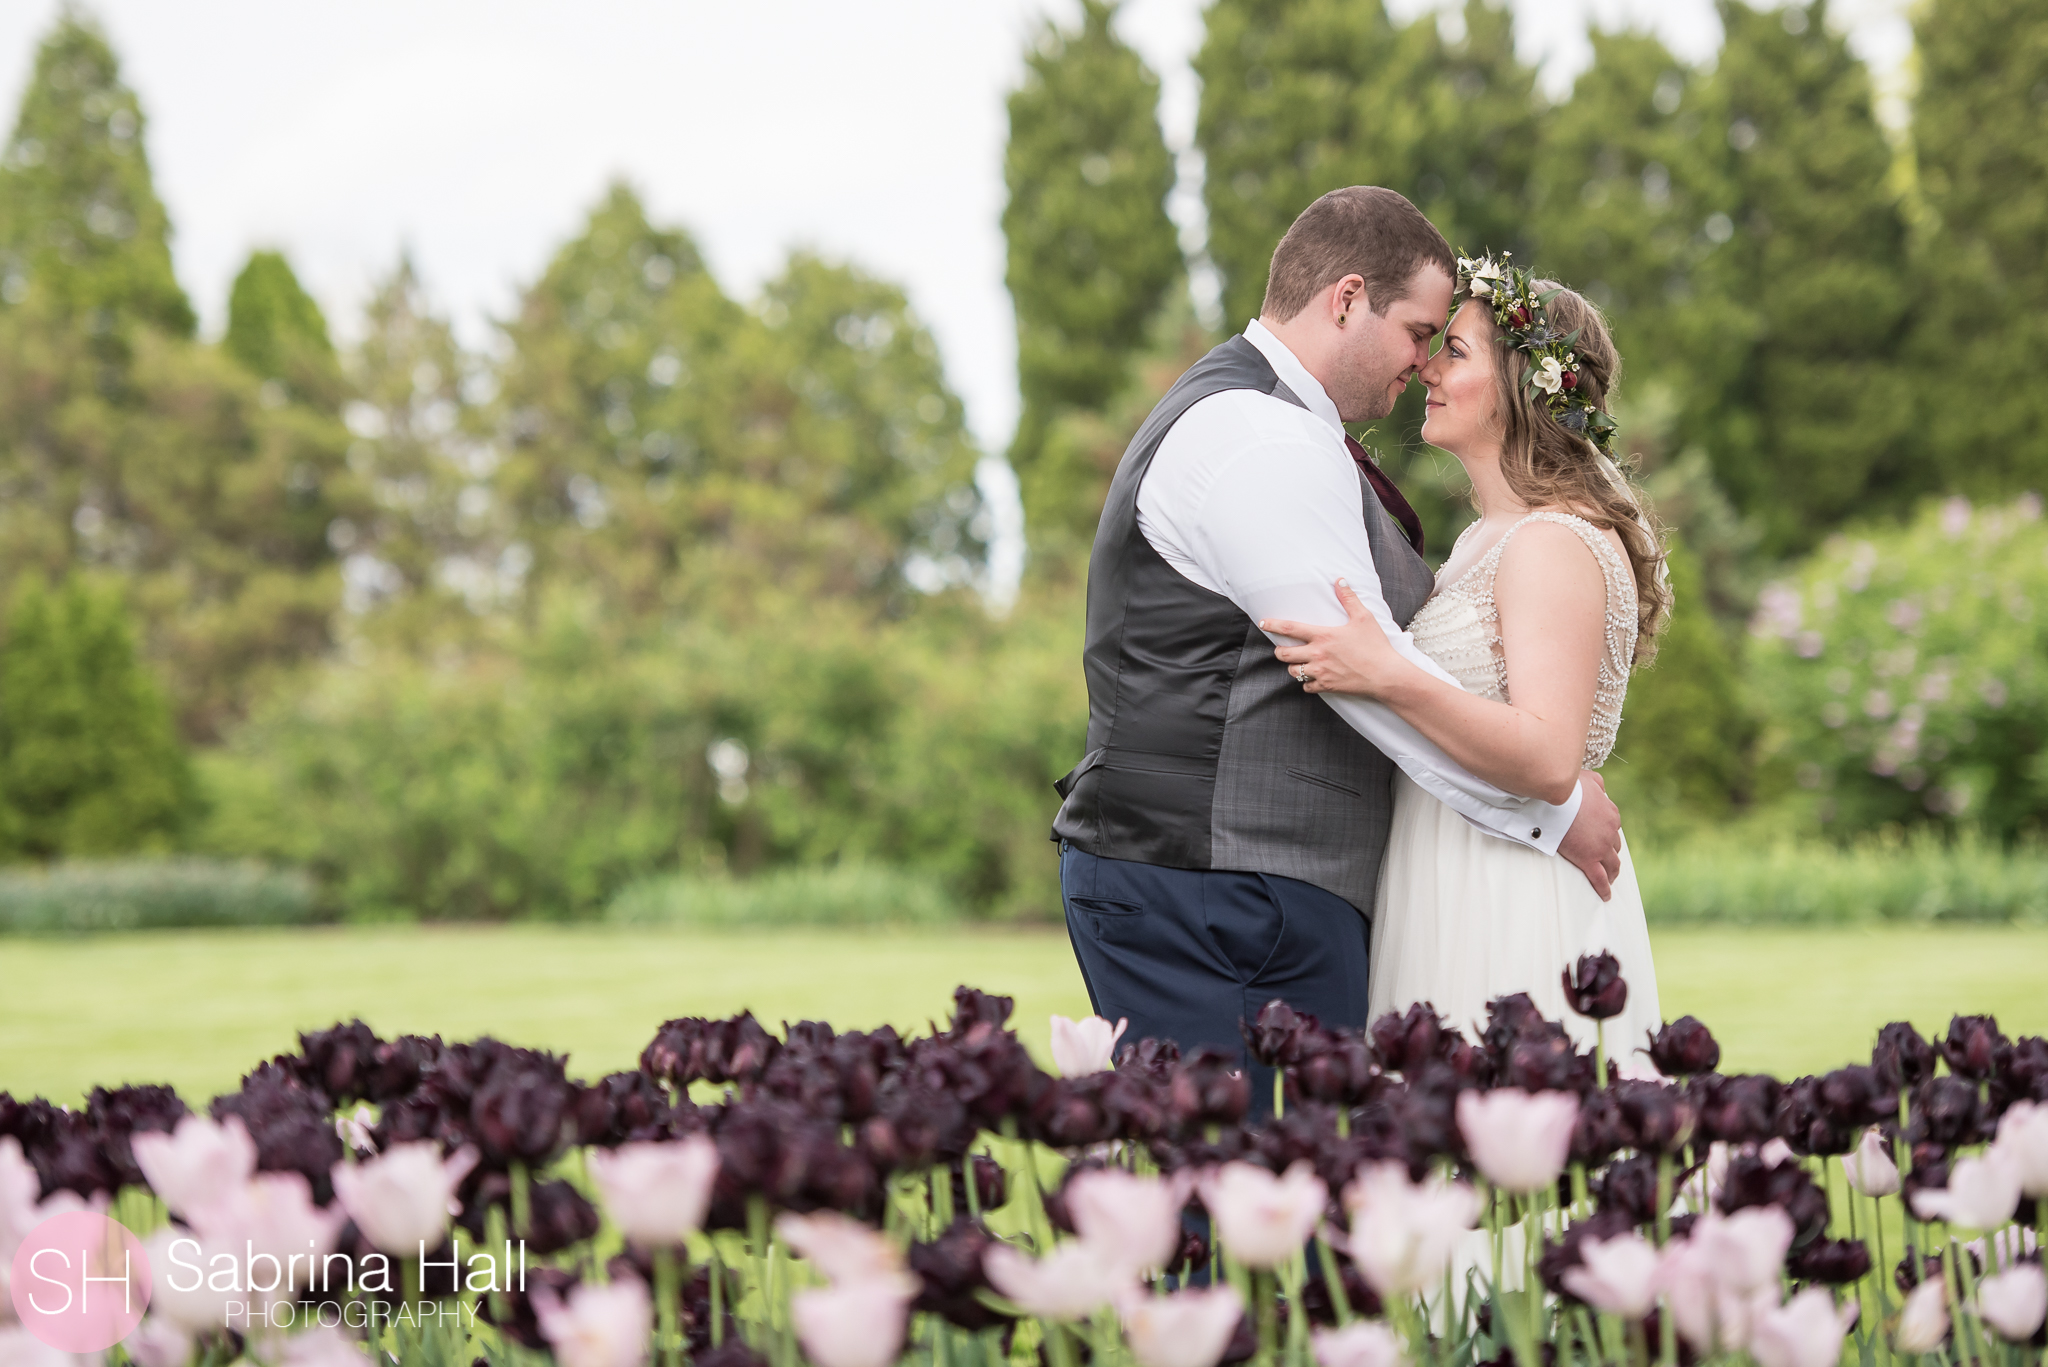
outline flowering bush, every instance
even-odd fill
[[[2048,811],[2048,773],[2036,760],[2048,738],[2048,536],[2038,496],[2027,494],[2008,506],[1977,509],[1958,497],[1930,507],[1905,530],[1834,538],[1791,579],[1765,589],[1753,624],[1752,677],[1780,732],[1781,751],[1798,784],[1817,793],[1822,821],[1831,830],[1852,832],[1891,822],[1969,822],[2003,837],[2038,826]]]
[[[1989,1017],[1960,1017],[1933,1043],[1902,1022],[1884,1028],[1869,1061],[1793,1081],[1723,1073],[1712,1032],[1688,1016],[1611,1062],[1517,996],[1498,999],[1470,1036],[1421,1005],[1360,1031],[1330,1029],[1276,1001],[1245,1026],[1247,1053],[1277,1070],[1273,1113],[1258,1114],[1238,1056],[1139,1039],[1102,1020],[1060,1024],[1061,1077],[1040,1070],[1006,1026],[1011,1001],[961,988],[948,1026],[914,1038],[801,1022],[773,1035],[750,1016],[662,1024],[633,1070],[578,1082],[560,1057],[493,1042],[379,1037],[358,1021],[312,1034],[195,1114],[167,1087],[96,1089],[82,1111],[0,1095],[0,1277],[29,1230],[49,1215],[95,1203],[147,1235],[157,1293],[125,1352],[141,1367],[253,1362],[364,1367],[366,1344],[385,1363],[588,1367],[885,1367],[893,1363],[1365,1364],[1690,1364],[1712,1358],[1788,1367],[1942,1356],[1947,1363],[2040,1361],[2048,1299],[2036,1226],[2048,1203],[2048,1039],[2007,1039]],[[1628,991],[1610,958],[1593,956],[1566,975],[1575,1009],[1611,1018]],[[44,1360],[23,1329],[0,1320],[0,1362]]]

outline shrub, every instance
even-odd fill
[[[1636,852],[1635,865],[1646,911],[1653,923],[1721,922],[1825,925],[1887,921],[2048,922],[2048,851],[2032,846],[2009,852],[1972,833],[1948,842],[1932,831],[1921,830],[1908,837],[1863,837],[1845,848],[1818,842],[1762,845],[1702,833],[1667,848]]]
[[[962,910],[935,875],[864,865],[848,865],[822,869],[779,869],[748,879],[679,875],[645,880],[628,886],[608,906],[604,919],[619,925],[736,928],[843,925],[933,925],[961,919]]]
[[[2048,726],[2048,539],[2039,498],[2029,493],[2008,506],[1976,509],[1960,497],[1928,506],[1910,526],[1835,537],[1787,580],[1766,588],[1752,626],[1751,677],[1766,714],[1768,760],[1808,792],[1821,830],[1849,835],[1888,824],[1975,825],[2003,839],[2039,828],[2048,807],[2048,763],[2041,757]]]
[[[11,869],[0,871],[0,932],[35,933],[187,927],[305,924],[316,919],[313,881],[301,872],[271,868],[255,862],[179,857],[61,863],[45,870]]]

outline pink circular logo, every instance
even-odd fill
[[[135,1235],[116,1221],[91,1211],[72,1211],[49,1218],[35,1227],[19,1247],[12,1262],[11,1298],[17,1318],[40,1342],[69,1354],[99,1353],[125,1339],[139,1324],[150,1298],[152,1283],[147,1254]]]

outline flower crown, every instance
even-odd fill
[[[1458,259],[1458,293],[1489,303],[1495,323],[1531,361],[1521,380],[1525,396],[1541,402],[1562,428],[1589,441],[1603,455],[1609,455],[1616,421],[1584,396],[1581,367],[1572,348],[1581,330],[1560,334],[1550,326],[1546,305],[1562,287],[1537,292],[1532,271],[1510,265],[1506,251],[1497,260],[1491,256]]]

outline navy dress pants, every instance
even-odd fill
[[[1094,856],[1061,842],[1061,884],[1070,938],[1095,1012],[1109,1020],[1129,1019],[1124,1043],[1150,1037],[1173,1039],[1185,1052],[1216,1045],[1244,1058],[1241,1022],[1254,1022],[1261,1008],[1276,997],[1332,1026],[1366,1026],[1369,925],[1366,917],[1343,898],[1311,884],[1277,875],[1170,868]],[[1273,1071],[1253,1064],[1250,1093],[1255,1113],[1271,1112]]]

